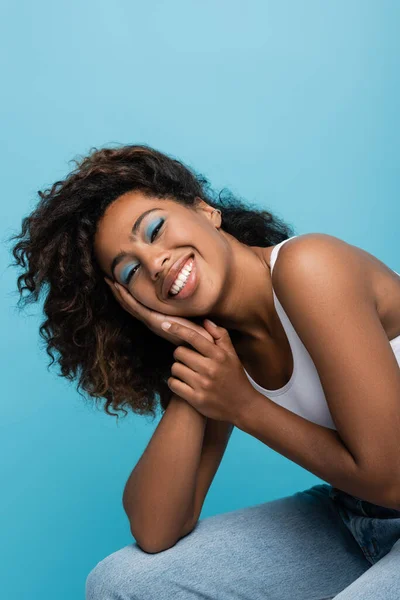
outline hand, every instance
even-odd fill
[[[202,327],[185,318],[167,315],[150,309],[135,299],[124,287],[113,283],[109,278],[104,277],[118,303],[130,314],[142,322],[155,334],[166,339],[175,345],[181,344],[182,340],[173,333],[166,331],[161,328],[161,323],[168,319],[170,321],[190,329],[203,336],[214,344],[214,338]]]
[[[183,325],[172,323],[169,331],[190,345],[195,349],[179,346],[174,350],[173,356],[180,361],[173,363],[171,370],[172,375],[167,382],[170,389],[194,407],[198,412],[211,419],[237,423],[244,411],[249,410],[249,405],[254,397],[255,390],[248,379],[238,356],[232,344],[228,331],[222,327],[214,326],[206,319],[204,323],[207,331],[213,336],[214,344],[195,331]],[[172,321],[168,316],[167,321]]]

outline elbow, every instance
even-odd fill
[[[381,472],[379,476],[370,476],[365,479],[364,485],[366,493],[364,493],[365,500],[377,505],[393,510],[400,511],[400,477],[389,477],[383,478]]]
[[[166,540],[157,539],[148,535],[143,535],[131,526],[130,528],[131,534],[139,548],[145,552],[151,554],[159,553],[173,546],[175,542],[166,543]]]
[[[138,547],[143,551],[150,554],[154,554],[166,550],[174,544],[161,543],[161,540],[156,540],[152,539],[148,536],[142,536],[135,530],[131,526],[131,534],[135,541]]]
[[[183,526],[176,523],[170,524],[167,528],[166,523],[163,531],[158,525],[155,531],[154,522],[152,523],[153,527],[151,529],[149,526],[143,527],[143,519],[134,519],[128,516],[131,533],[137,544],[144,552],[152,554],[162,552],[172,547],[183,537],[189,534],[195,527],[197,523],[197,519],[187,519]]]
[[[177,538],[171,541],[155,541],[147,540],[143,541],[134,536],[136,543],[140,549],[147,553],[152,554],[163,552],[175,546],[179,540],[184,536],[182,535]]]
[[[399,511],[400,511],[400,483],[398,483],[394,486],[392,486],[391,490],[386,495],[385,500],[382,506]]]
[[[153,554],[159,553],[164,551],[174,546],[176,542],[173,543],[168,545],[146,544],[144,544],[139,541],[135,538],[136,539],[136,543],[140,549],[146,553]]]
[[[136,542],[140,549],[147,553],[152,554],[162,552],[171,548],[185,535],[190,532],[188,531],[183,532],[179,536],[169,537],[154,536],[152,537],[148,535],[144,536],[138,535],[137,531],[135,531],[131,526],[131,533]]]

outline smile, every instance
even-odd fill
[[[171,287],[168,293],[168,297],[174,298],[181,299],[189,297],[193,292],[196,286],[197,280],[197,271],[195,258],[191,256],[181,270]]]

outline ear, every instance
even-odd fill
[[[216,209],[201,199],[200,197],[196,196],[195,199],[196,203],[195,208],[198,211],[202,211],[207,218],[219,229],[221,226],[222,220],[221,213],[220,209]]]
[[[209,213],[211,214],[213,210],[214,210],[212,206],[211,206],[198,196],[195,197],[195,201],[194,208],[198,211],[204,211],[205,213]]]

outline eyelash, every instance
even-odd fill
[[[153,242],[155,238],[158,234],[160,230],[164,223],[164,220],[161,220],[159,225],[154,229],[152,234],[151,237],[151,242]],[[128,285],[133,275],[136,271],[137,267],[134,267],[129,273],[127,277],[126,276],[125,284]]]

